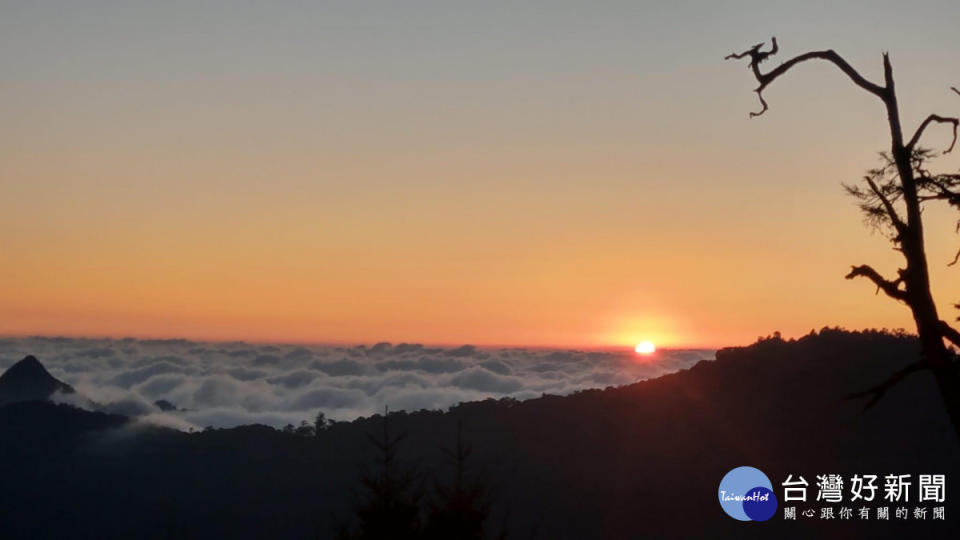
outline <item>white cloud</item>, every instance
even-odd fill
[[[469,345],[453,348],[431,348],[408,343],[349,347],[201,343],[182,340],[113,340],[56,338],[0,338],[0,368],[4,369],[28,354],[36,355],[54,376],[74,386],[84,396],[113,412],[138,416],[140,421],[180,428],[261,423],[276,426],[312,419],[320,409],[330,418],[345,420],[371,415],[389,405],[392,410],[442,409],[459,402],[504,397],[525,399],[545,394],[563,394],[582,389],[627,384],[689,367],[698,361],[715,358],[713,350],[660,351],[653,361],[638,362],[633,353],[479,348]],[[179,409],[162,413],[153,403],[163,398]],[[79,399],[61,395],[60,400],[73,403]]]

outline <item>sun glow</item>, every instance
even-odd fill
[[[642,341],[636,345],[635,350],[636,354],[648,355],[654,353],[656,349],[655,345],[649,341]]]

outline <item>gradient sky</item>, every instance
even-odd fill
[[[947,87],[960,84],[960,3],[904,2],[659,2],[12,2],[2,1],[0,18],[0,334],[169,337],[316,342],[402,341],[571,346],[621,346],[645,339],[672,346],[739,345],[776,330],[792,337],[826,325],[912,328],[907,309],[877,295],[868,283],[843,280],[850,264],[869,263],[890,274],[899,262],[884,237],[870,232],[839,183],[858,179],[888,144],[882,105],[828,66],[804,65],[766,91],[771,111],[752,121],[755,82],[742,63],[723,62],[724,55],[777,35],[783,59],[810,49],[834,48],[871,79],[881,79],[880,52],[891,51],[907,130],[930,112],[960,114],[960,100]],[[945,268],[959,242],[949,211],[926,213],[935,293],[947,318],[960,294],[959,268]],[[960,169],[960,159],[950,155],[939,162],[944,171]],[[927,143],[946,144],[947,134],[938,129]]]

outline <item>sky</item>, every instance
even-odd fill
[[[431,344],[624,347],[645,339],[667,347],[714,347],[743,344],[778,330],[792,337],[823,326],[911,328],[908,310],[875,293],[869,283],[844,281],[849,265],[868,263],[890,275],[900,262],[882,235],[870,232],[840,183],[857,181],[889,144],[882,106],[827,65],[804,65],[776,82],[765,94],[771,111],[754,120],[756,83],[744,65],[722,57],[777,35],[781,60],[812,49],[834,48],[871,80],[881,79],[881,52],[890,51],[907,131],[929,113],[960,114],[960,99],[947,88],[960,85],[956,31],[960,8],[956,2],[776,2],[132,2],[0,2],[0,336],[51,335],[318,343],[417,342]],[[946,268],[960,242],[950,212],[932,208],[925,214],[934,291],[946,319],[960,296],[957,268]],[[960,158],[940,158],[940,170],[957,171]],[[949,136],[938,129],[925,142],[946,146]]]

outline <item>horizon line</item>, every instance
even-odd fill
[[[368,341],[328,340],[236,339],[171,336],[138,335],[80,334],[49,333],[0,333],[0,339],[57,339],[122,341],[126,340],[147,341],[182,341],[198,343],[212,343],[225,344],[232,343],[252,345],[276,345],[334,347],[371,347],[384,343],[394,346],[402,344],[419,345],[424,347],[451,348],[470,346],[480,349],[513,349],[605,351],[633,351],[634,345],[579,345],[559,344],[553,345],[537,344],[461,342],[433,342],[413,340],[394,340],[384,339]],[[661,346],[655,344],[658,351],[701,350],[715,351],[724,348],[742,345],[707,346],[684,345],[680,346]]]
[[[58,339],[122,341],[126,340],[147,341],[183,341],[197,343],[214,343],[223,344],[232,343],[252,345],[278,345],[328,347],[372,347],[384,342],[392,346],[404,344],[441,348],[456,348],[466,346],[472,346],[478,349],[512,349],[606,351],[633,351],[633,345],[602,345],[536,344],[461,342],[433,342],[413,340],[395,340],[383,339],[366,342],[361,341],[278,339],[232,339],[176,336],[88,334],[36,333],[0,333],[0,339]],[[765,337],[759,334],[756,339],[744,344],[708,345],[686,345],[664,346],[656,345],[658,351],[703,350],[717,351],[726,348],[747,346]],[[896,332],[904,329],[886,328],[867,328],[851,329],[826,325],[818,329],[814,328],[810,331],[816,333],[828,328],[840,328],[851,332],[875,331]],[[784,340],[798,339],[810,334],[809,332],[792,336],[783,335],[780,331],[771,331],[766,337],[780,335]]]

